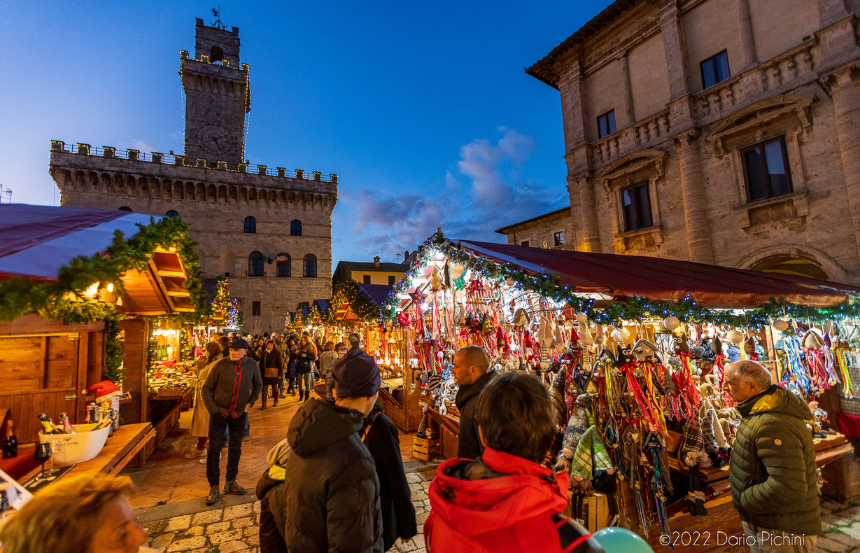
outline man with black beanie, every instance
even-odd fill
[[[246,356],[249,345],[244,339],[236,339],[230,344],[229,359],[223,359],[214,364],[201,390],[201,394],[206,408],[210,415],[209,434],[209,445],[207,459],[207,476],[210,486],[210,492],[206,499],[206,505],[214,504],[222,498],[219,490],[220,474],[219,459],[224,440],[225,429],[229,428],[228,456],[224,494],[244,495],[248,492],[236,482],[241,451],[243,430],[247,419],[247,412],[259,397],[262,389],[262,381],[257,363]]]
[[[284,484],[273,490],[269,506],[277,520],[284,520],[283,537],[287,550],[308,553],[336,551],[383,552],[382,523],[380,509],[380,489],[374,460],[364,443],[361,432],[364,420],[375,404],[380,386],[380,372],[372,357],[359,350],[353,350],[332,367],[335,400],[334,404],[312,398],[303,404],[291,421],[287,435],[287,440],[292,452],[285,465]]]

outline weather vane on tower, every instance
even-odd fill
[[[211,11],[215,19],[214,24],[213,22],[212,27],[222,30],[227,30],[225,26],[220,19],[220,4],[217,9],[212,7]]]

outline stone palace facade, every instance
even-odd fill
[[[181,76],[186,98],[186,113],[184,155],[153,153],[147,155],[133,149],[123,153],[111,147],[94,148],[87,144],[52,141],[50,173],[61,191],[62,206],[106,208],[182,217],[197,242],[203,277],[228,276],[231,296],[239,299],[246,332],[283,331],[285,314],[302,302],[331,297],[331,215],[338,198],[338,176],[260,166],[249,167],[245,159],[245,116],[250,109],[249,65],[240,63],[238,27],[228,30],[206,26],[197,18],[195,55],[191,59],[186,51],[181,51]]]
[[[518,224],[500,229],[512,244],[527,240],[561,248],[673,258],[750,269],[776,271],[854,283],[860,282],[860,49],[858,45],[859,0],[616,0],[526,72],[560,92],[571,219],[548,222],[541,226]],[[563,245],[554,245],[554,233],[566,231]]]

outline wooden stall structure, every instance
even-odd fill
[[[422,374],[421,408],[427,406],[427,433],[414,441],[414,452],[429,457],[456,457],[459,426],[458,412],[450,404],[457,390],[448,372],[454,351],[466,345],[478,345],[489,353],[491,367],[499,371],[534,375],[552,390],[558,426],[564,430],[573,418],[565,407],[583,395],[583,408],[595,414],[597,432],[615,435],[636,430],[636,413],[645,412],[628,402],[634,391],[668,373],[690,398],[715,402],[724,400],[722,390],[705,391],[705,374],[720,375],[731,358],[760,359],[773,373],[775,381],[816,399],[820,390],[853,388],[860,397],[859,379],[845,376],[844,365],[860,365],[860,346],[827,334],[834,343],[830,351],[810,349],[808,355],[838,357],[840,365],[826,379],[786,352],[797,350],[798,332],[823,332],[814,325],[845,325],[838,337],[848,336],[860,323],[860,311],[854,298],[860,296],[860,287],[797,277],[659,259],[542,249],[463,240],[450,241],[437,232],[419,251],[417,261],[386,303],[385,311],[415,338],[408,341],[410,360]],[[669,457],[669,470],[676,492],[665,506],[672,531],[721,531],[732,536],[742,533],[739,517],[731,502],[726,469],[700,468],[699,478],[709,516],[691,516],[684,497],[691,478],[675,447]],[[830,471],[848,462],[853,448],[841,434],[815,439],[816,464]],[[650,521],[649,540],[655,550],[668,550],[659,543],[658,503],[651,489],[640,489],[644,521]],[[676,398],[654,387],[644,399],[651,413],[665,414]],[[640,482],[652,477],[651,468],[632,464],[615,450],[612,462],[622,470],[636,470]],[[637,519],[637,500],[624,479],[619,485],[628,517]],[[659,417],[652,428],[668,441],[673,427]],[[737,423],[729,422],[726,438],[734,435]],[[853,489],[853,482],[836,481],[845,490]],[[825,404],[821,402],[832,418],[836,408]],[[673,423],[685,418],[675,409]],[[712,342],[722,349],[711,351]]]
[[[11,412],[19,444],[38,443],[38,434],[41,429],[38,414],[45,412],[54,419],[58,413],[66,412],[74,422],[84,421],[86,400],[82,391],[90,384],[100,381],[103,372],[105,349],[105,325],[103,321],[81,324],[65,324],[61,321],[45,319],[34,313],[8,322],[0,322],[0,409],[7,409]]]
[[[110,466],[123,466],[154,437],[149,420],[146,380],[149,322],[142,317],[195,312],[197,308],[187,281],[199,278],[196,261],[186,268],[177,244],[187,242],[187,228],[182,222],[128,212],[7,204],[0,206],[0,291],[7,303],[0,305],[0,372],[0,409],[9,409],[20,445],[37,442],[40,425],[37,416],[43,412],[56,421],[61,412],[67,413],[71,424],[83,423],[87,401],[86,388],[125,369],[124,388],[131,396],[121,408],[121,416],[128,425],[143,425],[128,431],[128,442],[111,455]],[[125,352],[124,365],[117,366],[119,340]],[[88,282],[89,274],[98,274],[105,282]],[[138,240],[136,235],[145,229],[146,238]],[[111,354],[114,365],[107,367]]]
[[[345,328],[351,326],[354,331],[362,335],[365,345],[365,351],[374,356],[384,373],[396,373],[392,378],[383,378],[383,386],[380,390],[378,401],[387,415],[397,427],[409,433],[417,430],[422,414],[419,404],[420,388],[415,382],[415,372],[409,361],[409,349],[407,345],[411,339],[408,331],[395,326],[380,324],[379,310],[385,303],[392,290],[392,286],[368,284],[346,281],[338,285],[324,313],[323,319],[336,328]]]

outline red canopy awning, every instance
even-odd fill
[[[860,287],[777,273],[768,273],[675,260],[649,257],[545,249],[465,240],[451,240],[452,245],[458,243],[473,254],[501,263],[511,263],[532,274],[544,273],[558,275],[558,284],[573,287],[580,293],[597,292],[616,297],[644,297],[657,301],[679,301],[689,296],[698,303],[712,308],[750,308],[769,303],[771,298],[784,299],[791,303],[816,307],[831,307],[844,301],[851,295],[860,295]]]

